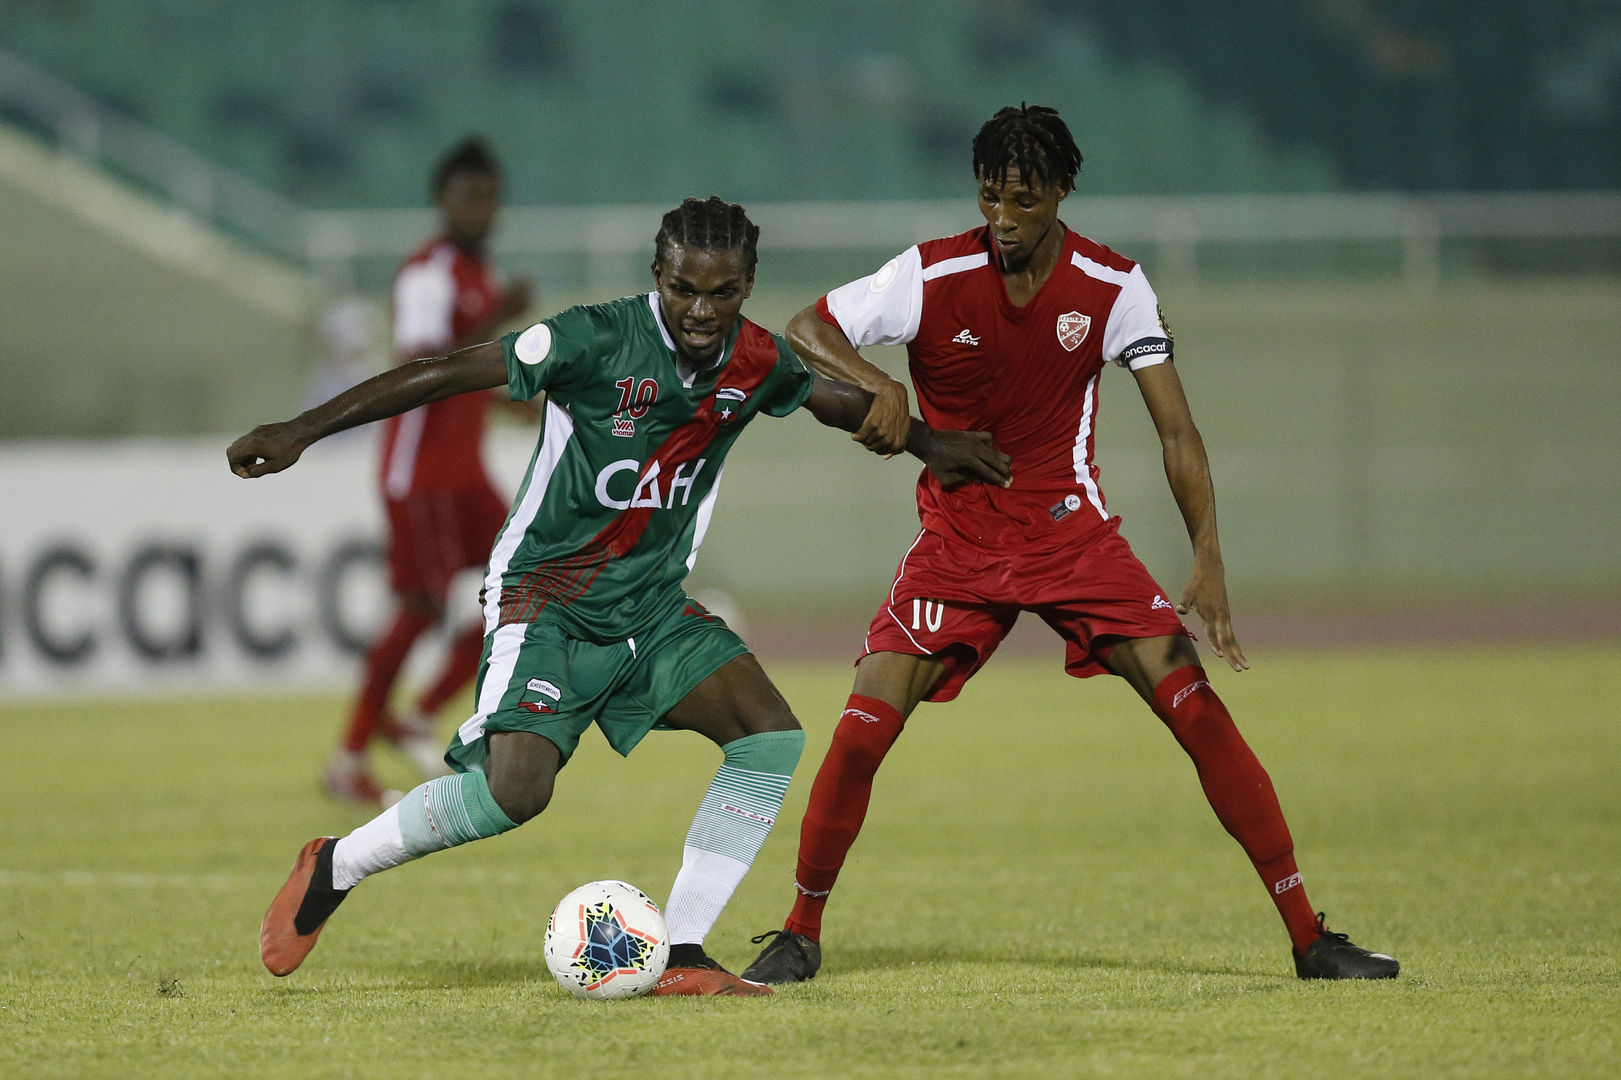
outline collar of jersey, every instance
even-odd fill
[[[740,333],[742,320],[740,316],[737,322],[714,363],[702,369],[694,371],[692,380],[682,379],[684,384],[689,390],[697,380],[698,376],[718,372],[724,367]],[[647,294],[650,309],[664,344],[674,357],[677,352],[676,346],[663,318],[657,290],[653,290]]]

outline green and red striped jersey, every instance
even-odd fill
[[[781,418],[799,408],[810,394],[814,377],[783,340],[742,318],[713,366],[683,377],[663,316],[657,292],[598,305],[575,307],[503,339],[511,397],[526,401],[545,391],[546,403],[540,440],[510,514],[492,551],[485,596],[486,632],[506,623],[533,621],[543,609],[581,639],[609,642],[632,637],[679,595],[713,513],[726,455],[747,424],[761,412]]]

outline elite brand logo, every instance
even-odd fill
[[[1162,595],[1156,594],[1151,605],[1151,610],[1165,609],[1168,610],[1174,610],[1174,606]]]
[[[960,343],[975,346],[979,345],[981,339],[972,335],[969,330],[965,328],[950,340],[955,343]]]
[[[1190,696],[1202,687],[1211,687],[1210,683],[1205,680],[1198,680],[1174,694],[1172,705],[1173,710],[1177,708]]]
[[[1280,895],[1289,890],[1302,884],[1302,875],[1298,872],[1278,882],[1274,886],[1274,890],[1275,894]]]
[[[1056,323],[1056,330],[1058,341],[1066,351],[1073,351],[1081,345],[1087,337],[1092,318],[1077,311],[1072,311],[1058,316]]]
[[[841,715],[840,719],[842,720],[844,716],[852,716],[868,723],[877,723],[881,722],[881,718],[862,710],[851,708],[845,710]]]

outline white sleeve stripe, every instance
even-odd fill
[[[393,291],[394,345],[397,351],[405,352],[421,348],[444,349],[453,343],[452,326],[457,287],[451,265],[452,256],[441,250],[425,261],[406,267],[398,274]]]
[[[988,253],[979,253],[946,259],[928,266],[922,270],[922,280],[926,282],[945,276],[968,271],[988,264]]]
[[[1130,272],[1117,270],[1103,265],[1087,258],[1077,253],[1072,253],[1071,263],[1091,277],[1123,287],[1130,276]]]
[[[1161,364],[1171,359],[1170,353],[1158,353],[1142,357],[1128,362],[1127,367],[1133,372]]]

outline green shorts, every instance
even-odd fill
[[[616,751],[626,756],[690,691],[726,662],[750,650],[720,619],[683,595],[648,629],[624,641],[602,645],[570,637],[544,608],[535,622],[507,624],[486,636],[476,689],[476,713],[459,728],[444,757],[456,771],[482,770],[487,754],[487,734],[527,730],[554,742],[565,764],[576,749],[580,735],[595,722]]]

